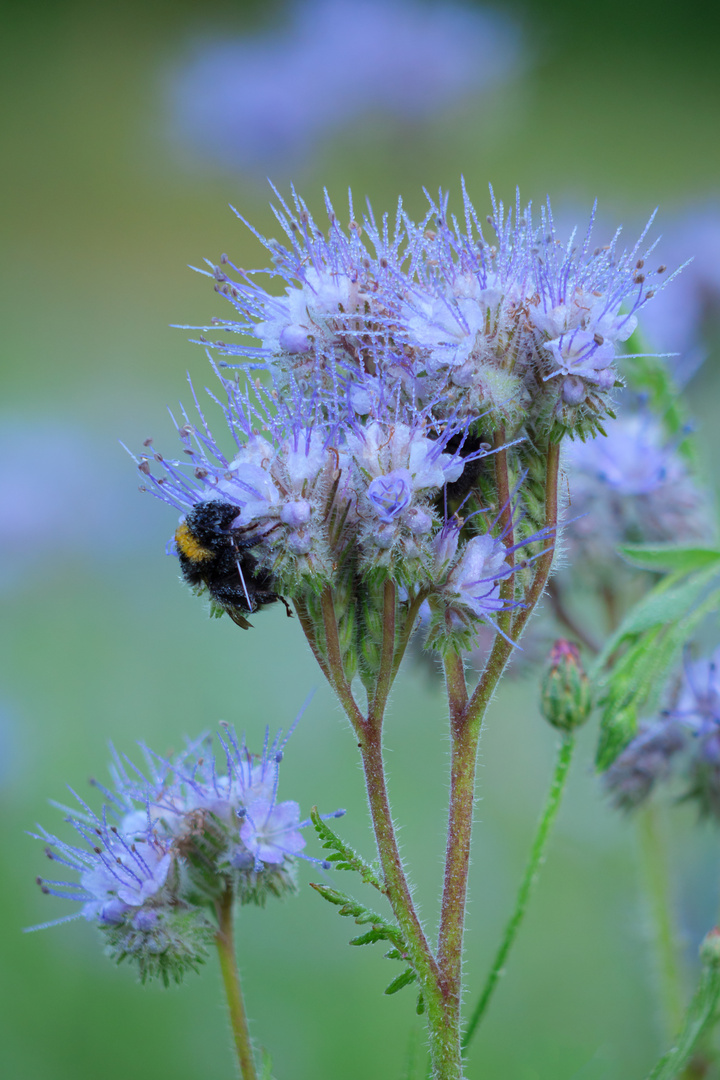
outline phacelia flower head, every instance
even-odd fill
[[[719,648],[711,657],[695,662],[686,659],[682,680],[674,696],[672,707],[657,719],[646,723],[605,774],[605,785],[615,805],[625,809],[633,809],[647,798],[658,783],[678,779],[684,784],[680,798],[697,802],[701,816],[720,819],[720,675],[718,669],[720,654]]]
[[[586,442],[575,441],[568,448],[567,456],[572,520],[566,529],[572,559],[601,568],[614,558],[618,544],[660,541],[679,542],[708,537],[711,533],[708,499],[693,477],[689,467],[674,444],[667,437],[659,420],[647,411],[626,414],[604,424],[606,433]]]
[[[404,319],[401,330],[406,348],[414,351],[416,364],[425,368],[438,396],[444,396],[453,409],[493,410],[506,419],[529,413],[549,423],[554,431],[591,432],[609,407],[608,393],[620,377],[615,365],[619,344],[627,340],[637,325],[637,313],[654,294],[656,272],[645,269],[651,250],[642,248],[647,229],[630,251],[619,249],[619,230],[608,244],[597,248],[591,243],[594,215],[581,243],[573,232],[566,244],[559,241],[549,201],[541,212],[539,225],[534,224],[530,206],[522,208],[518,196],[514,216],[492,197],[493,212],[483,227],[464,189],[464,225],[448,212],[446,195],[431,203],[431,215],[414,231],[415,244],[423,249],[414,264],[415,275],[405,292]]]
[[[526,450],[508,454],[509,476],[529,475],[533,491],[519,492],[529,532],[541,537],[545,447],[565,433],[585,435],[595,432],[610,409],[618,354],[654,289],[643,236],[630,251],[620,249],[618,232],[605,247],[591,246],[592,221],[582,241],[559,242],[549,204],[541,211],[539,224],[519,201],[511,214],[492,196],[492,213],[483,225],[464,188],[462,222],[452,215],[442,192],[419,223],[411,221],[400,203],[394,216],[377,219],[369,205],[359,221],[350,198],[346,228],[326,195],[322,229],[296,192],[275,211],[285,242],[256,235],[270,259],[266,270],[243,270],[226,258],[206,271],[234,314],[202,329],[224,334],[223,340],[201,339],[223,358],[217,363],[225,425],[235,445],[227,453],[203,420],[178,425],[185,460],[166,459],[150,450],[135,460],[154,493],[181,511],[175,546],[184,580],[209,594],[214,608],[247,627],[247,615],[280,598],[302,611],[314,612],[314,599],[327,587],[347,597],[346,637],[356,634],[354,599],[388,576],[400,587],[440,589],[461,622],[483,619],[498,606],[498,582],[507,573],[495,530],[464,529],[453,561],[438,580],[437,551],[448,543],[442,533],[453,514],[495,513],[505,497],[484,457],[523,444]]]
[[[295,889],[294,864],[305,845],[298,803],[277,800],[279,766],[287,740],[281,732],[271,741],[267,732],[261,755],[252,754],[228,724],[219,739],[222,754],[216,759],[208,736],[189,743],[183,753],[169,760],[142,746],[147,768],[143,772],[126,757],[113,751],[111,788],[95,782],[107,801],[99,814],[78,797],[79,811],[61,807],[81,842],[72,844],[42,829],[32,835],[45,842],[47,858],[75,875],[67,880],[37,878],[43,892],[81,903],[79,911],[56,922],[82,917],[98,926],[113,957],[136,961],[142,979],[159,975],[166,984],[201,963],[214,933],[214,902],[230,891],[242,902],[264,904],[267,895],[279,895]]]

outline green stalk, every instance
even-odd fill
[[[463,1053],[466,1051],[487,1009],[523,920],[545,851],[549,835],[558,811],[570,765],[575,741],[574,735],[566,734],[560,746],[553,778],[547,801],[537,829],[526,868],[517,896],[514,910],[507,924],[490,972],[462,1040]]]
[[[239,1067],[241,1080],[257,1080],[257,1076],[234,947],[233,920],[233,905],[234,899],[232,891],[229,887],[216,904],[218,927],[216,942],[227,1001],[231,1026]]]
[[[666,1038],[672,1038],[681,1028],[685,1011],[681,969],[679,959],[672,899],[665,851],[660,830],[657,808],[650,804],[641,809],[639,816],[639,835],[643,876],[650,906],[660,986],[660,996]]]
[[[717,1012],[720,1001],[720,964],[716,958],[704,964],[698,987],[687,1011],[683,1026],[672,1048],[657,1064],[649,1075],[648,1080],[675,1080],[680,1076],[683,1069],[689,1064],[696,1049],[704,1034],[710,1031],[717,1019]]]

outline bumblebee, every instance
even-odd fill
[[[250,550],[261,542],[265,534],[250,533],[241,528],[230,528],[240,511],[237,506],[219,501],[212,500],[195,505],[175,532],[175,540],[182,576],[188,585],[205,587],[213,601],[228,613],[233,621],[244,629],[252,627],[245,616],[269,604],[282,599],[273,589],[273,580],[270,572],[260,567]],[[289,616],[291,613],[287,603],[283,600]]]

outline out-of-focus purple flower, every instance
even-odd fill
[[[673,776],[680,776],[689,783],[681,799],[695,801],[702,816],[720,818],[720,648],[710,657],[694,662],[686,661],[682,680],[672,707],[658,719],[646,723],[605,774],[604,781],[615,805],[624,809],[633,809],[648,797],[658,782],[669,780]]]
[[[567,449],[570,496],[569,514],[572,518],[567,530],[571,561],[591,559],[597,567],[614,558],[615,547],[624,542],[681,541],[711,536],[712,528],[707,495],[699,488],[678,450],[668,441],[659,421],[649,411],[625,415],[605,423],[606,436],[599,435],[587,442],[575,441]]]
[[[657,784],[670,777],[678,755],[687,747],[687,734],[675,719],[663,719],[642,726],[639,733],[617,758],[603,777],[605,787],[614,805],[619,809],[632,810],[647,799]]]
[[[170,84],[171,125],[177,140],[201,156],[206,155],[228,167],[264,170],[307,159],[320,140],[366,115],[381,114],[402,122],[430,118],[461,99],[482,92],[515,74],[523,56],[516,24],[498,11],[479,9],[453,0],[431,5],[412,0],[296,0],[288,6],[285,23],[236,40],[211,40],[198,44],[185,63],[174,72]]]
[[[702,361],[705,355],[701,339],[705,321],[720,318],[720,202],[709,201],[705,204],[679,214],[665,226],[663,237],[657,249],[658,258],[672,267],[687,263],[669,291],[664,295],[663,303],[649,307],[643,328],[654,348],[679,354],[673,365],[680,383],[686,382]]]
[[[132,541],[135,516],[129,503],[133,493],[121,483],[122,455],[117,453],[117,485],[108,480],[114,464],[110,454],[104,455],[88,432],[46,417],[25,420],[5,416],[0,421],[0,589],[15,585],[31,567],[34,573],[39,565],[57,566],[59,559],[78,558],[100,562]]]

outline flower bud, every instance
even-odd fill
[[[720,963],[720,929],[716,926],[707,933],[700,946],[699,954],[702,961],[705,965],[717,967]]]
[[[566,732],[571,732],[586,721],[592,709],[592,691],[590,682],[582,666],[578,646],[564,639],[558,639],[553,645],[550,656],[550,665],[543,679],[541,693],[541,709],[544,716],[552,726]]]

